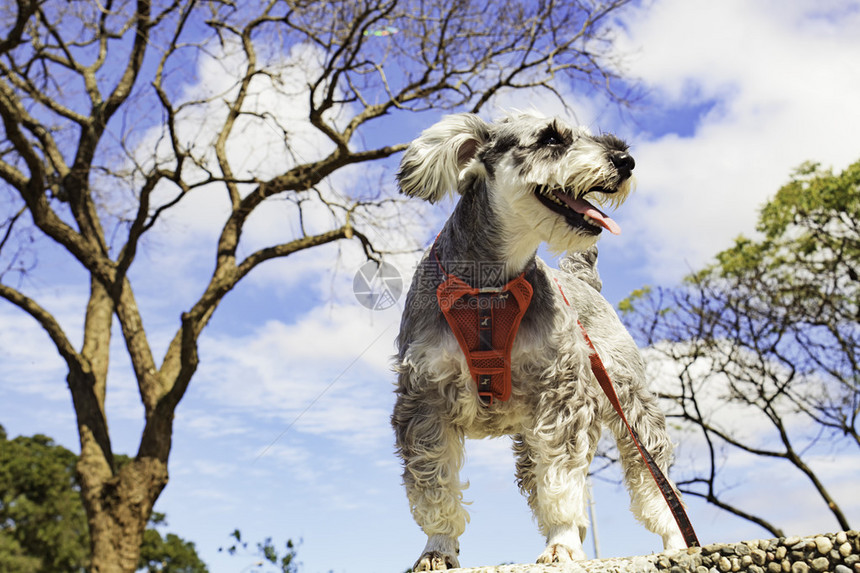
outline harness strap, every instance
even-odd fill
[[[440,261],[434,244],[430,252],[437,265],[442,279],[436,290],[437,302],[466,359],[470,373],[476,385],[479,398],[488,407],[496,400],[507,401],[512,394],[511,367],[511,351],[520,323],[528,308],[533,294],[533,288],[528,279],[535,267],[532,265],[515,278],[499,288],[475,288],[445,270]]]
[[[675,520],[688,547],[700,547],[699,541],[689,518],[678,495],[654,459],[641,442],[638,435],[627,420],[622,408],[613,384],[597,351],[581,322],[577,321],[583,336],[591,350],[590,360],[592,372],[613,408],[624,423],[637,449],[655,481]],[[559,282],[555,280],[566,304],[570,305]]]
[[[521,275],[508,283],[496,292],[489,292],[471,287],[459,278],[450,276],[437,287],[436,295],[438,304],[466,359],[469,370],[476,384],[479,397],[488,406],[496,399],[507,401],[512,393],[511,370],[511,350],[521,320],[529,305],[533,291],[529,282]]]

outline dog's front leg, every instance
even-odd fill
[[[567,393],[576,395],[560,396],[555,392],[537,408],[535,425],[516,437],[514,446],[517,457],[517,475],[521,490],[526,495],[541,531],[547,538],[546,548],[537,559],[537,563],[557,563],[587,559],[581,544],[588,526],[585,504],[587,471],[599,437],[600,426],[597,420],[597,401],[595,395],[582,387]]]
[[[686,543],[671,511],[623,422],[614,411],[608,401],[604,400],[603,417],[616,438],[625,480],[631,496],[631,509],[638,520],[649,530],[661,536],[665,550],[674,550],[686,548]],[[658,406],[657,399],[642,386],[624,379],[623,375],[618,375],[616,386],[631,425],[637,429],[639,439],[663,472],[667,476],[673,452],[673,445],[667,432],[664,415]],[[678,493],[675,485],[670,481],[671,487]],[[644,372],[638,379],[644,379]]]
[[[398,452],[402,458],[404,467],[403,478],[413,517],[428,537],[428,542],[421,556],[413,567],[414,571],[444,570],[458,567],[459,537],[463,532],[469,517],[463,506],[463,484],[458,480],[464,453],[464,436],[462,431],[444,420],[440,410],[433,407],[434,400],[426,396],[417,397],[399,394],[392,418]]]

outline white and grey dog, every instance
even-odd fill
[[[448,116],[422,133],[405,152],[398,175],[401,192],[433,202],[455,189],[462,197],[415,274],[406,303],[398,339],[396,403],[392,418],[398,452],[404,464],[403,477],[412,514],[429,539],[413,569],[417,571],[458,568],[459,539],[468,520],[459,473],[464,457],[464,439],[513,434],[517,480],[548,543],[537,562],[546,563],[585,559],[582,543],[587,525],[585,506],[586,476],[604,423],[616,437],[634,515],[670,549],[685,547],[679,528],[623,424],[598,386],[590,367],[591,351],[576,321],[583,325],[604,363],[632,426],[665,473],[673,450],[655,399],[644,386],[644,363],[635,344],[600,291],[595,244],[602,228],[618,234],[619,226],[591,203],[620,205],[630,192],[633,161],[624,142],[612,135],[595,135],[559,120],[519,114],[491,124],[470,113]],[[503,399],[482,400],[470,365],[440,307],[437,291],[443,278],[452,276],[481,291],[494,292],[523,274],[534,289],[509,352],[509,392]],[[541,242],[558,252],[568,252],[557,271],[535,256]]]

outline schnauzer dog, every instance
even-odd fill
[[[603,228],[617,235],[621,228],[594,204],[620,206],[630,192],[634,162],[625,143],[613,135],[595,135],[557,119],[514,114],[492,125],[471,114],[450,115],[425,131],[406,149],[397,177],[402,193],[435,202],[454,190],[461,194],[457,205],[416,272],[407,298],[398,339],[396,403],[392,418],[410,509],[429,541],[413,570],[442,570],[458,567],[459,539],[468,520],[459,473],[464,457],[464,439],[513,435],[517,481],[548,544],[536,561],[542,564],[586,559],[582,546],[587,524],[585,497],[587,473],[604,423],[616,438],[633,513],[647,529],[661,536],[666,550],[686,547],[679,528],[627,430],[598,386],[590,366],[589,337],[616,386],[621,404],[642,443],[665,473],[673,450],[655,397],[646,389],[643,358],[609,303],[599,294],[601,283],[596,271],[596,242]],[[535,255],[540,243],[565,256],[556,271]]]

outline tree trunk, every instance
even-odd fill
[[[84,328],[84,341],[81,353],[70,360],[68,381],[75,405],[81,446],[81,454],[76,468],[81,486],[81,495],[89,523],[91,546],[91,560],[90,571],[94,573],[132,573],[137,569],[142,539],[155,502],[168,481],[166,461],[141,455],[125,464],[118,464],[113,455],[104,408],[114,303],[105,287],[93,277]]]
[[[82,455],[78,468],[82,484],[82,496],[88,517],[91,537],[91,573],[133,573],[137,568],[142,540],[154,503],[168,482],[167,465],[153,458],[135,459],[120,469],[116,474],[105,479],[97,469],[87,476],[89,468]]]

